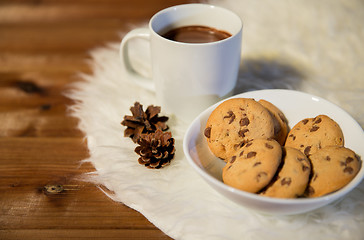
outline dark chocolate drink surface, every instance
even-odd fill
[[[218,41],[225,39],[231,36],[231,34],[225,31],[215,29],[210,27],[204,26],[194,25],[190,25],[192,26],[186,26],[175,28],[172,29],[161,35],[164,37],[170,40],[179,42],[188,43],[206,43]]]

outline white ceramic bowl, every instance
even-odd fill
[[[273,198],[261,196],[236,189],[227,185],[222,182],[222,172],[225,162],[219,159],[212,154],[209,149],[203,133],[207,120],[210,114],[221,102],[220,102],[203,111],[190,125],[185,135],[183,145],[185,155],[192,166],[202,178],[206,180],[214,189],[227,198],[245,207],[253,209],[263,213],[285,215],[303,213],[313,210],[328,204],[342,197],[352,190],[362,181],[364,174],[364,168],[362,167],[357,175],[350,183],[340,190],[322,197],[312,198],[286,199]],[[364,132],[360,125],[347,113],[337,106],[319,97],[301,92],[289,90],[259,90],[245,93],[233,96],[233,98],[239,97],[259,99],[264,99],[269,101],[276,105],[285,115],[289,122],[289,126],[293,127],[296,123],[305,118],[314,117],[320,114],[326,114],[337,122],[341,127],[344,134],[345,147],[349,148],[356,152],[359,156],[364,157]]]

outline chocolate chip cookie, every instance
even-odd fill
[[[334,120],[329,117],[325,115],[319,115],[314,118],[308,118],[304,119],[296,124],[291,130],[288,135],[284,146],[296,148],[303,152],[307,157],[314,153],[318,150],[327,146],[335,145],[336,146],[344,146],[344,138],[343,133],[340,127]]]
[[[263,99],[262,99],[257,102],[262,105],[269,111],[273,118],[274,124],[274,139],[275,139],[282,145],[284,145],[287,135],[289,127],[288,126],[288,122],[285,116],[282,111],[273,104],[270,102]]]
[[[274,125],[272,116],[267,109],[253,99],[243,98],[234,98],[225,101],[218,106],[210,115],[205,128],[204,133],[208,143],[208,145],[213,154],[222,159],[226,159],[229,158],[235,154],[236,150],[249,141],[256,138],[269,138],[274,137]]]
[[[360,169],[361,165],[361,161],[357,155],[351,150],[347,148],[338,146],[329,146],[318,150],[315,154],[310,155],[309,159],[311,160],[312,166],[312,176],[309,185],[307,189],[307,197],[318,197],[336,191],[343,187],[351,181],[356,175]]]
[[[310,162],[304,154],[297,149],[288,147],[283,147],[283,154],[281,166],[276,175],[272,181],[260,195],[281,198],[295,198],[303,195],[308,184],[310,177],[311,170],[311,166]]]
[[[282,156],[282,148],[280,144],[273,139],[253,139],[245,144],[244,146],[236,150],[234,155],[228,159],[227,163],[223,169],[222,177],[224,183],[235,188],[252,193],[256,193],[265,187],[271,181],[277,170],[280,164]]]

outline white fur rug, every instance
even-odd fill
[[[137,163],[138,156],[134,152],[135,144],[129,139],[123,137],[124,126],[119,125],[124,115],[130,115],[129,107],[137,100],[145,106],[156,104],[155,95],[136,86],[127,79],[121,70],[118,54],[119,42],[91,51],[93,75],[81,75],[85,81],[75,84],[75,90],[67,94],[78,103],[71,107],[72,114],[81,120],[79,127],[85,134],[90,152],[90,158],[84,160],[92,163],[96,170],[87,176],[87,180],[95,182],[111,199],[123,203],[140,212],[165,233],[175,239],[242,239],[246,240],[281,239],[321,239],[364,240],[364,182],[340,201],[306,214],[290,216],[266,216],[241,207],[220,196],[198,176],[188,164],[183,154],[182,141],[187,124],[172,116],[168,123],[176,142],[176,155],[170,166],[159,170],[148,169]],[[341,1],[337,0],[306,1],[272,0],[249,1],[249,0],[209,1],[233,10],[240,15],[244,23],[241,73],[235,93],[258,89],[277,88],[286,88],[299,90],[317,95],[332,101],[346,110],[364,127],[364,48],[362,43],[364,39],[364,3],[360,0]],[[146,75],[150,75],[148,49],[145,42],[135,42],[136,50],[131,53],[135,61],[135,67]]]

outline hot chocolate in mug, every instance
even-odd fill
[[[148,27],[135,29],[128,33],[123,39],[120,46],[120,58],[129,78],[143,87],[156,92],[157,100],[163,111],[169,114],[175,114],[177,118],[189,122],[207,107],[229,96],[236,84],[240,64],[241,54],[242,32],[243,25],[241,19],[231,11],[220,7],[206,4],[185,4],[164,9],[157,13],[150,19]],[[136,38],[142,38],[148,40],[150,44],[152,71],[152,80],[138,74],[136,70],[132,68],[128,53],[128,42]]]

